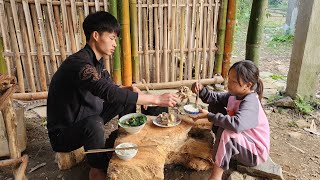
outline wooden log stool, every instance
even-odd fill
[[[60,170],[65,170],[69,169],[82,161],[83,161],[84,157],[85,157],[84,152],[84,148],[82,147],[80,148],[70,152],[56,152],[55,157],[55,162],[57,163]]]

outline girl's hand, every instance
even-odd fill
[[[197,121],[199,119],[208,118],[209,111],[208,113],[208,111],[204,109],[200,109],[200,113],[196,115],[189,115],[189,117],[190,117],[195,121]]]
[[[197,82],[193,83],[191,88],[192,92],[196,94],[201,93],[199,92],[203,89],[203,85]]]

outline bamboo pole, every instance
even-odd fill
[[[156,77],[155,81],[158,83],[160,82],[160,58],[159,47],[160,49],[159,44],[159,18],[158,20],[159,15],[158,13],[159,9],[160,8],[155,8],[154,16],[155,30],[155,64],[156,72],[155,70]],[[160,3],[158,2],[160,1],[156,0],[155,3]]]
[[[63,32],[61,26],[60,13],[59,6],[55,6],[53,7],[54,13],[55,23],[57,28],[57,32],[59,44],[59,47],[61,55],[61,60],[63,61],[65,60],[67,56],[66,55],[65,42],[63,36]]]
[[[80,50],[81,47],[80,42],[80,32],[78,24],[77,11],[75,3],[75,0],[70,0],[71,6],[71,18],[73,30],[75,38],[76,50],[76,51]]]
[[[261,0],[259,1],[254,1],[252,2],[252,6],[249,24],[247,35],[246,48],[246,54],[245,58],[252,61],[257,65],[259,65],[260,51],[260,45],[262,41],[263,35],[264,24],[266,15],[266,11],[268,6],[268,0]]]
[[[35,39],[37,50],[38,61],[39,67],[39,72],[40,86],[42,91],[47,91],[47,84],[46,79],[45,66],[42,51],[42,45],[41,43],[39,30],[36,13],[35,5],[30,5],[31,15],[32,17],[33,27],[35,35]]]
[[[77,11],[79,12],[79,26],[80,24],[79,31],[81,37],[80,46],[80,47],[84,47],[86,44],[86,39],[83,29],[81,28],[85,18],[84,15],[84,8],[82,7],[78,7]]]
[[[163,64],[162,68],[164,73],[163,80],[163,82],[168,82],[168,9],[164,8],[163,13],[164,11],[164,22],[163,27],[164,27],[163,44]],[[165,0],[164,3],[166,2]]]
[[[193,62],[192,64],[193,60],[194,54],[195,53],[191,52],[191,49],[194,45],[194,33],[195,25],[196,9],[196,0],[193,0],[192,11],[192,15],[191,32],[189,36],[188,43],[189,52],[188,50],[188,78],[189,80],[192,79],[192,72]]]
[[[187,18],[185,25],[185,31],[186,31],[184,36],[185,40],[185,43],[187,43],[183,46],[188,47],[189,43],[189,30],[191,30],[191,19],[193,18]],[[182,79],[187,80],[188,78],[188,69],[189,63],[188,58],[189,50],[188,48],[187,56],[184,61],[185,62],[184,65],[184,78]],[[189,0],[186,0],[186,17],[189,17],[190,13],[190,9]]]
[[[142,15],[143,21],[143,44],[144,58],[145,74],[145,78],[144,78],[148,84],[150,81],[150,65],[149,61],[148,44],[148,23],[147,25],[148,19],[147,12],[147,8],[145,8],[141,11],[143,11],[143,17]],[[146,3],[146,1],[144,0],[143,3]]]
[[[50,24],[51,31],[53,39],[54,49],[53,53],[54,52],[58,52],[59,50],[57,30],[57,26],[55,21],[54,18],[54,13],[53,9],[52,2],[51,0],[47,0],[47,7],[48,17]]]
[[[50,69],[53,74],[57,71],[57,64],[54,48],[53,37],[51,36],[52,34],[51,30],[48,23],[50,22],[46,21],[44,25],[46,30],[46,35],[48,42],[48,47],[50,55],[50,59],[51,69]],[[46,10],[44,7],[43,12],[45,16],[45,17],[49,17],[48,16],[47,8]],[[52,79],[49,79],[49,83],[50,81]]]
[[[99,0],[95,0],[94,3],[95,1],[95,8],[96,12],[100,11],[100,5]]]
[[[15,28],[13,22],[12,12],[10,8],[6,8],[9,21],[9,26],[11,38],[11,43],[13,47],[15,56],[15,64],[17,71],[17,75],[18,81],[19,91],[23,93],[24,92],[25,92],[24,80],[22,68],[19,51],[19,49],[15,32]]]
[[[176,26],[176,11],[175,7],[172,7],[172,4],[176,4],[177,3],[176,0],[174,0],[172,1],[174,2],[168,1],[172,3],[171,4],[169,3],[171,7],[172,11],[172,16],[168,18],[170,18],[169,28],[171,25],[171,57],[170,59],[171,61],[169,69],[171,70],[170,75],[170,81],[174,81],[175,79],[175,72],[176,68],[175,59],[175,51],[174,53],[175,46],[175,42]]]
[[[230,67],[231,55],[232,57],[233,41],[236,19],[237,1],[238,0],[229,0],[228,5],[228,11],[226,28],[225,45],[224,49],[224,53],[222,69],[222,74],[223,78],[227,81],[228,77],[228,72]]]
[[[153,24],[153,18],[154,18],[153,14],[153,10],[152,5],[153,1],[152,0],[148,0],[147,3],[148,7],[145,9],[147,9],[148,23],[149,21],[148,28],[149,28],[148,33],[149,37],[148,39],[149,45],[148,49],[151,50],[153,50],[153,37],[154,39],[153,32],[154,29]],[[153,59],[154,54],[149,54],[148,52],[149,56],[149,60],[150,74],[149,73],[150,78],[149,81],[152,82],[154,81],[155,77],[155,68],[154,57]]]
[[[84,8],[85,16],[88,16],[89,14],[89,9],[88,0],[83,0],[83,4]],[[111,1],[113,0],[109,0]]]
[[[42,47],[44,52],[48,52],[48,42],[45,40],[47,40],[46,31],[45,33],[44,18],[43,20],[44,15],[42,13],[42,9],[39,0],[35,0],[35,6],[37,14],[38,24],[39,24],[41,37]],[[50,66],[50,60],[48,56],[45,56],[44,58],[46,63],[45,64],[46,66],[48,79],[50,80],[52,76],[52,74]]]
[[[69,28],[67,14],[66,4],[65,0],[61,0],[61,5],[62,19],[62,23],[63,31],[65,35],[64,35],[66,42],[67,53],[68,52],[72,51],[71,50],[71,46],[70,41]]]
[[[130,26],[129,7],[129,0],[122,0],[122,22],[121,20],[122,26],[122,47],[123,67],[123,75],[122,77],[123,81],[122,81],[124,86],[130,86],[132,83],[132,71],[131,54],[131,50],[130,31]]]
[[[142,1],[140,0],[138,0],[138,51],[142,52],[143,47],[142,38]],[[144,73],[143,65],[144,61],[143,56],[138,54],[140,60],[141,60],[139,64],[140,73],[139,76],[140,80],[141,79],[145,77],[142,77]]]
[[[3,0],[0,0],[0,19],[1,17],[0,25],[2,37],[3,43],[3,52],[9,51],[10,47],[10,44],[8,39],[6,39],[10,37],[9,36],[8,23],[5,11],[4,4]],[[4,60],[6,64],[6,73],[10,76],[11,76],[10,59],[9,57],[5,56],[0,56],[5,58],[4,59]]]
[[[62,0],[53,0],[52,3],[55,7],[55,5],[60,6],[62,4],[61,1]],[[92,1],[87,3],[90,8],[92,7],[94,11],[96,4],[96,2]],[[40,4],[42,5],[46,5],[47,3],[47,1],[45,0],[39,0]],[[76,6],[83,6],[84,4],[84,2],[78,2],[77,1]],[[28,0],[28,3],[31,4],[35,4],[35,0]],[[104,4],[104,2],[100,2],[96,5],[101,6],[105,5]],[[70,6],[70,1],[68,1],[64,4],[67,6]],[[18,3],[20,3],[24,0],[15,0],[17,4]],[[4,0],[5,2],[9,2],[11,0]],[[93,10],[92,12],[94,12]]]
[[[161,82],[162,78],[161,80],[161,75],[163,74],[161,70],[161,65],[163,61],[163,39],[164,32],[163,28],[164,24],[162,23],[164,23],[163,18],[164,18],[163,13],[163,0],[159,0],[158,3],[159,1],[159,8],[158,12],[159,22],[159,63],[160,63],[158,67],[159,71],[159,82]],[[162,52],[160,52],[161,50]]]
[[[72,17],[71,7],[68,7],[66,8],[67,12],[67,18],[66,18],[68,22],[69,32],[70,39],[71,43],[71,49],[72,53],[75,53],[77,50],[77,44],[76,46],[77,42],[75,36],[75,32],[73,28],[73,24]]]
[[[178,88],[182,86],[186,86],[191,87],[192,84],[196,82],[198,82],[198,80],[181,80],[183,81],[179,81],[160,83],[150,83],[148,84],[149,88],[151,88],[155,90],[160,89],[171,89]],[[220,76],[214,76],[213,78],[207,79],[201,79],[201,84],[205,85],[212,84],[219,84],[223,82],[225,80]],[[138,83],[140,84],[133,84],[133,86],[137,87],[142,90],[145,90],[145,87],[143,83]]]
[[[131,32],[130,32],[132,44],[131,42],[132,59],[133,65],[132,71],[133,73],[133,80],[134,82],[138,82],[139,80],[139,65],[138,46],[138,32],[137,15],[136,0],[130,0],[130,28]]]
[[[103,0],[104,11],[108,12],[108,0]]]
[[[207,68],[208,70],[207,65],[208,63],[207,58],[207,56],[208,58],[207,53],[205,49],[206,49],[208,44],[207,43],[207,31],[208,25],[207,27],[208,23],[206,22],[204,22],[208,19],[208,15],[209,5],[208,7],[204,7],[203,14],[204,18],[203,16],[204,21],[203,24],[203,31],[202,35],[203,37],[203,43],[202,58],[202,62],[199,64],[202,64],[202,74],[201,79],[202,79],[206,78],[207,74]],[[205,1],[204,3],[206,3]]]
[[[213,38],[210,40],[215,43],[210,44],[210,48],[216,47],[215,45],[217,42],[217,27],[218,21],[219,15],[218,17],[219,11],[219,6],[220,0],[216,0],[215,2],[215,6],[213,16]],[[212,56],[210,56],[209,63],[212,65],[210,69],[209,68],[210,72],[210,77],[214,76],[213,75],[214,69],[214,59],[216,52],[217,51],[212,51]]]
[[[12,96],[13,99],[28,101],[32,100],[45,99],[47,98],[48,92],[37,92],[35,93],[14,93]]]
[[[114,52],[113,57],[113,81],[116,83],[114,84],[120,85],[121,83],[121,68],[120,51],[120,46],[119,39],[118,37],[116,41],[117,45],[117,46]],[[111,0],[110,3],[110,8],[109,6],[110,12],[115,18],[119,19],[117,9],[117,1],[115,0]]]
[[[210,2],[210,6],[209,11],[211,12],[208,18],[209,22],[209,32],[207,37],[209,42],[209,49],[211,49],[215,46],[214,35],[214,20],[213,20],[216,13],[214,12],[212,12],[212,2]],[[214,65],[214,55],[213,51],[209,51],[208,56],[208,72],[209,78],[212,77],[213,73]]]
[[[37,51],[36,42],[35,44],[34,30],[32,24],[32,20],[29,7],[27,0],[23,0],[22,2],[24,15],[25,17],[27,29],[28,35],[27,37],[29,38],[30,48],[31,52],[35,52]],[[33,65],[34,73],[36,84],[37,90],[39,91],[41,90],[40,83],[38,68],[38,66],[39,66],[37,62],[38,60],[35,56],[31,56],[32,63]]]
[[[228,6],[228,0],[222,0],[222,5],[220,6],[218,30],[217,44],[218,50],[215,57],[215,62],[214,73],[217,74],[221,74],[222,72],[222,66],[224,50],[225,37],[226,27],[227,10]]]
[[[8,70],[7,72],[7,68],[4,56],[3,49],[4,51],[3,40],[1,36],[0,37],[0,73],[3,74],[7,74]]]
[[[185,47],[185,12],[181,6],[180,24],[180,30],[179,34],[180,38],[180,56],[179,73],[179,80],[182,81],[183,79],[183,69],[185,62],[185,52],[184,54],[183,50]]]
[[[203,8],[204,4],[203,0],[200,0],[200,3],[199,12],[197,13],[199,18],[198,25],[196,33],[197,38],[196,47],[197,47],[196,54],[195,71],[195,79],[199,79],[200,75],[200,60],[201,54],[198,49],[202,47],[202,43],[203,31]],[[201,33],[202,35],[199,34]]]
[[[21,24],[22,38],[23,44],[22,49],[24,46],[26,54],[25,59],[25,73],[27,77],[29,87],[31,90],[31,92],[36,92],[36,88],[35,83],[33,69],[32,63],[31,61],[30,48],[28,40],[28,34],[27,32],[25,19],[23,15],[23,10],[21,6],[18,9],[18,13],[22,15],[20,17],[19,19]]]

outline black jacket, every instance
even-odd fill
[[[115,102],[125,104],[136,104],[138,96],[137,93],[119,87],[112,82],[110,75],[104,68],[103,59],[97,60],[93,51],[88,44],[85,47],[76,53],[68,57],[61,65],[53,76],[49,87],[47,103],[47,127],[49,132],[58,129],[72,126],[80,120],[93,115],[99,115],[103,108],[103,101],[113,103]]]

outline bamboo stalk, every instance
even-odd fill
[[[25,71],[27,78],[29,87],[31,90],[31,92],[36,92],[35,82],[34,77],[33,69],[31,59],[29,42],[28,41],[28,34],[26,28],[26,23],[23,14],[23,10],[21,6],[20,6],[18,11],[21,15],[19,21],[20,19],[21,25],[21,26],[23,46],[25,49],[26,54],[25,59],[25,68],[24,68],[26,72]]]
[[[88,16],[89,14],[89,9],[88,0],[83,0],[83,4],[84,8],[85,16]]]
[[[188,47],[189,43],[188,37],[189,33],[190,35],[189,30],[191,30],[191,18],[187,18],[185,25],[186,32],[184,36],[185,38],[185,43],[187,44],[183,45]],[[184,66],[184,80],[187,80],[188,78],[188,72],[189,66],[189,62],[187,58],[185,58],[184,63],[185,61]],[[186,17],[189,17],[190,13],[190,11],[189,0],[186,0]],[[188,54],[190,53],[188,49]]]
[[[139,65],[138,46],[138,33],[137,15],[136,0],[130,0],[130,28],[131,32],[130,32],[132,44],[131,42],[132,59],[133,65],[133,71],[132,69],[133,75],[133,80],[134,82],[138,82],[139,80]]]
[[[199,12],[197,17],[199,17],[198,25],[196,32],[196,46],[197,48],[201,48],[202,46],[201,44],[203,35],[201,35],[199,34],[201,33],[203,34],[203,0],[200,0],[200,5]],[[200,74],[200,61],[201,53],[200,55],[199,50],[196,50],[196,54],[195,71],[195,78],[198,78],[199,80]]]
[[[191,31],[188,41],[188,49],[189,47],[188,56],[188,78],[189,80],[192,79],[192,62],[194,55],[193,51],[192,53],[191,50],[191,49],[194,45],[194,33],[195,25],[196,9],[196,0],[193,0],[192,11],[192,16]]]
[[[121,83],[121,68],[120,51],[120,45],[118,37],[117,40],[117,46],[114,52],[113,57],[113,81],[116,83],[114,84],[120,85]],[[110,13],[115,17],[118,19],[117,5],[117,1],[115,0],[111,0],[110,3]]]
[[[37,47],[36,46],[34,34],[34,30],[32,24],[32,20],[29,7],[27,0],[23,0],[22,2],[24,15],[25,17],[27,29],[30,46],[30,50],[33,52],[36,52]],[[38,76],[39,72],[38,71],[38,65],[37,61],[38,61],[36,57],[31,55],[31,53],[30,53],[33,66],[35,79],[38,92],[41,89],[40,84],[40,80]]]
[[[124,72],[123,70],[123,75],[122,77],[123,81],[122,81],[124,86],[130,86],[132,83],[132,71],[131,54],[131,50],[130,31],[129,2],[129,0],[122,0],[122,22],[121,20],[122,26],[122,49],[123,65]]]
[[[52,3],[55,6],[60,6],[62,4],[60,0],[53,0]],[[88,6],[93,8],[95,8],[96,4],[93,0],[92,2],[88,2]],[[46,5],[47,3],[47,1],[45,0],[39,0],[40,4],[42,5]],[[78,2],[77,1],[76,6],[83,6],[84,4],[84,2]],[[27,1],[31,6],[31,4],[35,4],[35,0],[29,0]],[[65,4],[66,6],[70,6],[71,5],[70,1],[68,1]],[[98,6],[103,6],[104,4],[104,2],[100,2],[99,1]],[[17,2],[15,3],[20,3],[24,0],[14,0]],[[4,0],[5,2],[9,2],[11,0]],[[94,12],[93,10],[92,12]]]
[[[44,23],[46,30],[46,36],[48,39],[48,47],[50,55],[51,69],[50,69],[52,73],[55,73],[57,70],[56,56],[54,54],[54,50],[53,37],[51,36],[52,34],[51,30],[48,23],[50,22],[46,21],[45,25]],[[45,17],[48,17],[48,14],[47,9],[45,9],[43,10]],[[49,81],[50,83],[50,78]]]
[[[209,42],[209,48],[211,49],[215,46],[214,35],[214,17],[216,13],[217,15],[217,12],[213,12],[215,13],[211,13],[208,19],[210,19],[209,28],[208,40]],[[208,67],[209,73],[208,71],[209,77],[212,77],[213,73],[214,65],[214,55],[213,51],[209,51],[208,59],[209,69]],[[210,10],[212,11],[212,4],[211,2]]]
[[[95,8],[96,12],[100,11],[100,5],[99,0],[95,0],[94,3],[95,1]]]
[[[35,0],[35,6],[37,14],[38,23],[40,28],[41,39],[43,51],[47,52],[48,50],[47,38],[45,30],[44,21],[43,19],[44,15],[42,13],[41,4],[40,6],[39,0]],[[48,79],[50,80],[52,76],[52,74],[50,66],[50,60],[48,56],[45,56],[44,58],[46,63],[45,64],[46,66]]]
[[[155,30],[155,66],[156,70],[155,73],[156,77],[155,80],[158,84],[160,81],[160,61],[159,44],[159,25],[158,12],[158,8],[155,8],[154,16]],[[160,1],[156,0],[155,3],[160,3],[158,2]]]
[[[218,31],[217,44],[218,50],[215,57],[215,62],[214,73],[217,74],[221,74],[222,72],[222,67],[224,48],[225,36],[226,24],[227,12],[228,4],[228,0],[222,0],[222,4],[220,8],[219,17]]]
[[[69,30],[69,33],[71,45],[71,49],[72,53],[74,53],[77,51],[77,47],[76,43],[77,44],[75,36],[75,31],[74,33],[73,25],[72,16],[71,7],[67,7],[67,18]]]
[[[42,91],[47,91],[47,86],[45,68],[44,61],[42,53],[42,45],[41,43],[39,30],[36,13],[35,5],[30,5],[30,8],[32,17],[33,27],[35,35],[35,40],[37,47],[37,53],[39,68],[39,72],[40,86]]]
[[[179,74],[179,79],[180,81],[183,80],[183,67],[185,63],[185,52],[184,54],[183,50],[185,47],[185,10],[184,12],[182,8],[181,7],[180,24],[180,36],[179,34],[180,38],[180,57]]]
[[[208,44],[207,43],[207,30],[208,26],[207,28],[208,23],[204,21],[206,20],[208,19],[208,13],[209,7],[205,7],[203,13],[204,17],[202,18],[204,19],[203,28],[203,34],[202,32],[203,40],[203,44],[202,59],[202,63],[201,61],[202,67],[202,74],[201,79],[202,79],[206,78],[207,74],[207,67],[208,63],[207,59],[208,55],[207,57],[207,52],[204,50],[206,49]]]
[[[104,11],[108,12],[108,0],[103,0],[104,10]]]
[[[163,72],[161,70],[161,63],[162,65],[164,55],[163,50],[164,34],[164,30],[162,29],[164,29],[163,8],[163,0],[159,0],[159,8],[158,12],[159,20],[159,66],[157,68],[159,71],[159,82],[163,81],[162,80],[161,76],[162,78]],[[161,51],[163,52],[160,52]]]
[[[70,38],[69,31],[68,19],[67,14],[66,4],[65,0],[61,0],[61,5],[62,19],[62,23],[63,31],[65,35],[64,35],[66,42],[67,53],[68,52],[72,51],[71,50]]]
[[[51,0],[47,0],[47,5],[48,17],[50,24],[51,32],[53,37],[54,51],[55,52],[59,51],[59,47],[58,43],[57,26],[54,20],[54,14],[53,9],[52,2]]]
[[[142,1],[140,0],[138,0],[138,51],[142,52],[143,47],[142,38]],[[140,60],[141,60],[139,64],[140,74],[139,73],[139,77],[140,79],[144,78],[142,77],[144,73],[143,70],[144,70],[143,67],[144,60],[142,55],[140,53],[140,55],[138,54]]]
[[[176,4],[177,3],[176,0],[173,0],[173,3],[171,3],[172,14],[171,18],[172,17],[170,24],[171,24],[171,57],[170,59],[171,61],[169,69],[171,69],[170,80],[170,81],[174,81],[175,79],[175,71],[176,67],[175,60],[175,51],[174,53],[175,45],[175,41],[176,27],[175,29],[176,21],[176,11],[175,7],[172,7],[172,4]],[[170,28],[170,25],[169,26]]]
[[[254,1],[252,2],[252,6],[249,24],[246,43],[246,54],[245,58],[252,61],[257,65],[259,65],[260,51],[260,45],[262,41],[263,37],[264,21],[265,23],[266,12],[268,5],[268,1],[266,0],[261,0],[259,1]]]
[[[16,93],[12,95],[13,100],[14,99],[21,100],[29,101],[32,100],[45,99],[47,98],[48,92],[46,91],[47,92],[43,92],[29,93]]]
[[[147,12],[147,8],[145,8],[141,11],[143,11],[143,39],[144,45],[143,43],[144,58],[145,74],[145,78],[144,78],[148,84],[150,81],[150,67],[148,51],[148,23],[147,25],[148,19]],[[146,1],[144,0],[143,3],[146,3]]]
[[[149,31],[148,29],[149,41],[149,50],[153,50],[153,37],[154,39],[153,32],[154,28],[153,27],[153,18],[154,18],[153,14],[153,10],[152,5],[153,1],[152,0],[148,0],[147,3],[148,5],[147,10],[147,14],[149,14],[148,18],[149,26],[148,24]],[[153,55],[154,54],[149,54],[150,75],[149,73],[150,78],[149,81],[152,82],[154,81],[155,77],[155,65]]]
[[[71,4],[71,15],[72,25],[74,33],[76,46],[76,51],[80,50],[81,47],[80,42],[80,32],[78,24],[77,11],[75,3],[75,0],[70,0]]]
[[[230,63],[232,54],[233,44],[233,39],[236,19],[237,1],[238,0],[229,0],[228,5],[228,11],[226,28],[225,45],[224,49],[224,53],[222,69],[222,75],[225,80],[229,79],[228,78],[228,72],[230,67]]]
[[[53,7],[54,11],[54,16],[56,24],[58,37],[60,53],[61,53],[61,58],[63,62],[65,60],[67,55],[66,56],[65,42],[63,36],[63,32],[61,26],[60,16],[59,12],[60,14],[59,6],[55,6]]]
[[[215,3],[215,9],[213,15],[214,16],[213,19],[213,37],[212,42],[213,40],[214,44],[210,44],[210,48],[216,47],[215,46],[215,45],[217,42],[217,27],[218,21],[219,15],[218,17],[219,11],[219,1],[221,0],[216,0]],[[215,66],[214,61],[216,59],[214,59],[216,52],[217,51],[211,51],[212,55],[211,54],[212,58],[209,61],[210,64],[212,64],[212,67],[208,70],[210,70],[210,74],[211,76],[209,77],[212,77],[214,70],[214,64]]]
[[[150,83],[148,84],[149,88],[156,90],[159,89],[172,89],[177,88],[182,86],[186,86],[191,87],[192,84],[198,81],[199,80],[184,80],[180,81],[169,82],[157,83]],[[212,84],[219,84],[223,82],[225,80],[220,76],[214,76],[213,78],[207,79],[201,79],[201,84],[205,85]],[[145,87],[143,83],[138,83],[140,84],[133,84],[133,86],[137,87],[142,90],[145,90]]]
[[[0,25],[2,37],[3,43],[3,52],[9,51],[10,48],[10,44],[8,39],[6,39],[10,37],[9,36],[8,23],[5,11],[4,4],[3,0],[0,0],[0,19],[1,17]],[[4,59],[6,64],[6,68],[7,74],[11,76],[10,58],[6,56],[4,56]]]
[[[83,29],[81,28],[85,18],[84,15],[84,8],[82,7],[78,7],[78,10],[77,10],[79,13],[79,26],[80,24],[79,31],[81,37],[80,46],[80,47],[84,47],[86,43],[86,39]]]
[[[15,29],[12,18],[12,13],[10,8],[6,8],[9,21],[9,26],[11,38],[11,44],[12,44],[15,55],[15,63],[17,70],[17,75],[19,90],[21,92],[25,92],[24,80],[23,75],[22,67],[20,58],[19,49],[15,32],[14,28]]]
[[[164,73],[163,80],[163,82],[168,82],[168,30],[168,11],[165,7],[163,11],[164,13],[164,22],[163,27],[164,27],[163,44],[163,64],[162,68]],[[164,2],[166,2],[165,0]]]
[[[3,40],[1,36],[0,37],[0,74],[7,74],[8,70],[7,72],[7,68],[4,56],[3,49],[4,49],[3,46]]]

